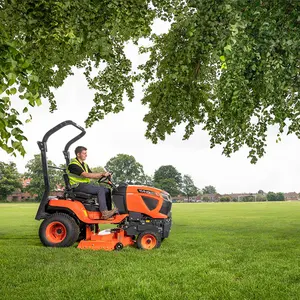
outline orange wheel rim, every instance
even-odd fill
[[[156,237],[151,234],[147,234],[143,236],[141,240],[141,244],[144,249],[153,249],[156,245],[157,242]]]
[[[46,236],[49,242],[50,241],[52,243],[59,243],[63,241],[66,237],[67,233],[66,227],[60,222],[53,222],[49,224],[46,229]]]

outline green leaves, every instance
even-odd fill
[[[16,81],[16,77],[18,76],[14,73],[8,73],[7,76],[8,86],[13,85]]]
[[[178,196],[180,193],[182,182],[181,174],[177,171],[175,167],[171,165],[165,165],[167,166],[162,166],[157,170],[155,171],[153,181],[154,179],[154,184],[156,187],[166,191],[171,195],[174,196]]]
[[[300,111],[299,56],[300,39],[298,19],[300,8],[299,4],[284,1],[280,1],[274,6],[268,3],[259,6],[255,1],[245,3],[228,0],[223,3],[212,3],[208,1],[189,1],[174,18],[169,33],[152,38],[153,44],[149,49],[150,59],[140,69],[139,79],[145,82],[145,95],[141,102],[151,108],[143,120],[148,123],[146,136],[155,143],[176,130],[176,126],[182,123],[186,124],[185,139],[190,137],[198,124],[211,135],[211,148],[218,144],[223,145],[223,153],[228,156],[245,145],[249,147],[249,157],[254,164],[265,152],[267,128],[278,123],[280,134],[287,123],[289,132],[300,136],[299,115]],[[190,36],[190,28],[196,28]]]
[[[125,154],[120,154],[110,159],[106,164],[105,169],[110,172],[113,172],[113,182],[117,183],[145,184],[146,176],[144,172],[143,167],[140,163],[137,162],[133,156]]]
[[[12,88],[9,90],[9,94],[12,95],[13,95],[17,93],[17,89],[16,88]]]
[[[42,167],[41,159],[41,155],[34,155],[34,158],[28,161],[26,165],[26,170],[25,175],[24,173],[25,178],[31,178],[30,184],[26,187],[26,191],[30,192],[33,195],[37,195],[37,197],[40,201],[44,191],[44,181]],[[64,184],[63,182],[62,171],[50,168],[49,167],[48,172],[50,186],[50,190],[53,191],[57,190],[57,185],[63,186]],[[48,160],[48,166],[56,166],[52,161]]]
[[[50,111],[55,110],[57,106],[51,88],[59,88],[68,76],[72,75],[72,67],[84,68],[86,77],[90,88],[95,90],[94,105],[86,121],[86,125],[90,126],[110,112],[117,113],[124,109],[123,102],[124,93],[126,93],[129,100],[133,99],[133,86],[131,74],[131,63],[124,54],[124,48],[125,42],[131,39],[137,40],[143,36],[148,36],[151,32],[151,24],[156,15],[155,10],[150,7],[150,1],[136,1],[118,0],[108,1],[58,1],[54,0],[46,1],[6,1],[0,9],[0,95],[4,92],[9,96],[16,94],[18,89],[20,99],[25,102],[24,114],[28,113],[27,106],[41,105],[41,99],[44,98],[50,102]],[[3,103],[0,107],[5,113],[4,118],[8,120],[11,107],[6,100],[5,108]],[[11,137],[0,138],[0,147],[7,144]],[[92,69],[100,67],[100,71],[96,77],[90,76]],[[0,130],[5,130],[4,136],[8,136],[7,125],[14,126],[11,122],[5,121],[5,127]],[[162,1],[163,4],[171,1]],[[17,152],[22,148],[18,147]],[[26,122],[30,122],[29,117]]]
[[[281,0],[273,4],[267,2],[226,0],[222,2],[169,0],[155,1],[142,0],[138,1],[117,0],[107,1],[6,1],[0,9],[0,91],[2,99],[0,103],[0,147],[15,154],[7,144],[14,138],[10,131],[21,126],[18,115],[16,119],[11,118],[11,102],[6,97],[20,93],[19,98],[24,101],[25,107],[41,105],[41,98],[49,100],[51,113],[57,106],[51,89],[60,87],[68,76],[72,75],[72,67],[83,68],[89,87],[95,91],[94,104],[86,121],[86,126],[90,126],[110,113],[118,113],[124,109],[123,100],[126,93],[129,100],[133,100],[133,82],[141,81],[144,85],[145,92],[142,103],[150,108],[143,120],[148,124],[146,136],[155,143],[175,131],[179,124],[185,123],[185,133],[183,138],[188,139],[199,124],[211,137],[211,148],[218,144],[223,145],[223,153],[228,156],[245,145],[249,147],[249,157],[253,163],[264,154],[267,128],[278,123],[280,134],[287,125],[288,131],[300,137],[299,115],[300,111],[299,54],[300,43],[299,26],[300,7],[298,2]],[[136,43],[142,37],[149,37],[152,43],[151,47],[142,49],[141,52],[149,52],[150,58],[140,69],[139,75],[133,77],[131,63],[124,54],[124,46],[129,39]],[[156,17],[172,22],[170,32],[160,35],[151,34],[151,24]],[[99,70],[95,77],[91,75],[94,68]],[[18,146],[17,152],[23,150]],[[22,111],[27,114],[27,108]]]
[[[195,186],[193,181],[191,177],[192,176],[186,175],[183,176],[182,188],[182,192],[189,198],[191,196],[195,196],[197,195],[199,191],[197,187]]]
[[[0,80],[0,111],[1,115],[0,128],[0,148],[9,153],[15,156],[17,152],[25,156],[25,151],[22,142],[28,139],[22,134],[20,127],[22,123],[19,119],[19,114],[11,105],[10,96],[20,93],[19,98],[22,99],[27,100],[31,106],[35,106],[36,104],[40,104],[38,87],[35,83],[37,80],[37,76],[33,75],[28,75],[28,73],[32,74],[32,67],[29,61],[24,59],[24,54],[16,45],[17,42],[11,43],[6,40],[0,39],[0,45],[1,53],[0,66],[3,76]],[[24,108],[23,113],[28,112]],[[4,91],[7,96],[3,96]],[[19,85],[18,91],[16,85]]]
[[[202,189],[202,193],[205,194],[215,194],[217,192],[215,187],[211,185],[207,186],[206,186]]]
[[[6,199],[7,196],[14,192],[18,189],[21,189],[22,185],[21,184],[21,177],[17,170],[16,165],[16,164],[11,162],[9,163],[0,162],[0,199]],[[10,151],[8,147],[8,152]]]

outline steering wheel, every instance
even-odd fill
[[[105,183],[103,182],[110,184],[111,186],[111,175],[114,173],[110,173],[112,174],[108,176],[103,176],[98,179],[98,183]],[[105,182],[107,180],[110,182]]]
[[[109,180],[111,180],[111,176],[103,176],[98,179],[98,183],[102,183],[106,181],[107,180],[111,181]]]
[[[98,179],[98,182],[99,184],[102,183],[108,184],[110,186],[114,189],[118,187],[111,181],[111,175],[114,173],[110,173],[112,174],[108,176],[102,176],[102,177]]]

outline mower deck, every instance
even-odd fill
[[[135,245],[133,239],[129,236],[125,235],[124,230],[119,228],[111,229],[111,232],[109,234],[99,235],[99,233],[94,233],[91,229],[87,224],[86,229],[86,240],[81,240],[77,247],[80,249],[105,250],[108,251],[117,250],[121,250],[125,246]]]

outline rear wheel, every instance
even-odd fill
[[[43,221],[39,229],[39,236],[41,241],[45,246],[54,247],[68,247],[73,245],[77,241],[79,234],[79,227],[74,219],[70,216],[66,214],[62,213],[55,213]]]
[[[141,233],[140,233],[138,237],[136,242],[137,246],[139,249],[150,250],[155,248],[159,248],[161,244],[161,238],[159,234],[155,232],[151,231],[145,231]]]

